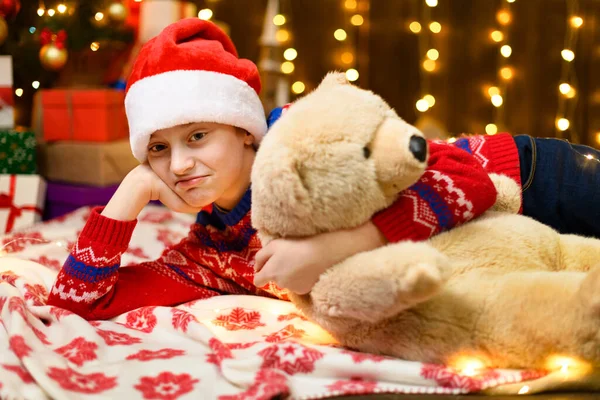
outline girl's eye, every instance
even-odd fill
[[[158,144],[151,146],[149,149],[150,152],[152,152],[156,153],[161,151],[167,148],[166,147],[166,146],[161,144]]]
[[[193,141],[197,141],[202,139],[206,134],[207,133],[198,132],[196,133],[195,133],[191,136],[191,140]]]

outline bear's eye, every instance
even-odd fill
[[[363,154],[366,159],[368,159],[369,158],[371,154],[371,150],[366,146],[364,147],[363,148]]]

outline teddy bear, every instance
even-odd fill
[[[561,234],[534,220],[519,214],[520,187],[508,177],[492,176],[499,194],[495,207],[478,218],[423,242],[399,242],[353,256],[330,268],[307,295],[289,294],[290,299],[308,318],[328,331],[341,345],[361,351],[392,356],[407,360],[453,365],[461,357],[476,357],[484,366],[498,368],[550,368],[548,362],[560,354],[594,367],[600,360],[600,269],[592,268],[600,261],[600,240]],[[426,169],[427,144],[419,130],[401,119],[380,96],[349,83],[342,73],[329,73],[315,90],[294,102],[265,136],[257,153],[252,173],[252,221],[264,245],[275,238],[302,237],[330,231],[353,228],[366,222],[377,212],[392,204],[402,191],[416,182]]]

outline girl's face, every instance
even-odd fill
[[[148,146],[148,163],[152,170],[177,194],[190,205],[196,207],[203,207],[215,202],[220,206],[227,208],[233,208],[239,199],[239,195],[248,188],[251,162],[248,158],[254,156],[252,145],[254,137],[243,130],[232,126],[214,123],[193,123],[160,130],[152,134]]]

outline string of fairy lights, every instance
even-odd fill
[[[421,22],[417,21],[413,21],[409,23],[409,30],[418,36],[419,59],[421,64],[420,73],[420,96],[415,105],[417,110],[421,112],[426,112],[435,105],[436,101],[435,97],[430,92],[430,80],[431,74],[437,70],[437,65],[440,55],[439,51],[432,44],[435,39],[435,35],[439,34],[442,29],[442,25],[438,22],[432,19],[432,11],[438,4],[438,0],[425,0],[424,5],[421,9]]]
[[[495,85],[487,87],[485,91],[494,109],[493,123],[488,123],[485,127],[485,132],[490,135],[497,134],[499,127],[504,130],[505,122],[504,105],[509,84],[513,78],[514,74],[513,68],[510,64],[510,58],[512,54],[512,48],[509,43],[510,26],[512,21],[511,5],[516,0],[507,0],[502,2],[496,16],[497,27],[490,33],[490,38],[493,43],[498,45],[498,73],[497,82]]]

